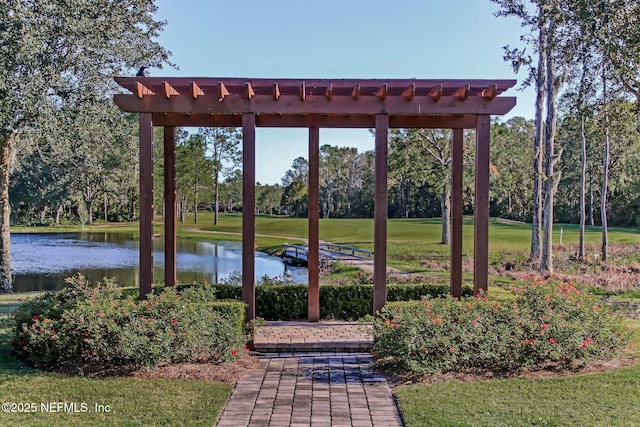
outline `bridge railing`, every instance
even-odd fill
[[[354,256],[358,256],[368,258],[372,258],[374,253],[375,252],[364,250],[359,248],[343,245],[330,243],[328,242],[320,245],[328,250],[341,253],[350,254]]]

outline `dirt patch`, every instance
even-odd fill
[[[155,379],[159,378],[168,379],[184,379],[201,380],[221,382],[231,385],[235,385],[241,376],[248,370],[259,368],[260,362],[257,358],[250,356],[243,356],[231,362],[226,362],[221,364],[205,363],[188,363],[174,364],[162,366],[152,370],[139,370],[132,373],[133,376],[144,379]]]
[[[587,364],[583,364],[572,366],[559,366],[551,364],[536,370],[523,370],[519,372],[507,372],[477,371],[455,372],[421,375],[414,374],[402,375],[398,375],[387,372],[382,372],[387,378],[389,383],[392,388],[403,385],[418,384],[428,384],[452,381],[464,382],[481,381],[495,379],[515,378],[520,379],[562,377],[592,374],[611,371],[634,364],[634,359],[630,357],[623,357],[606,361],[593,361]]]

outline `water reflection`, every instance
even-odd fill
[[[14,290],[17,292],[55,289],[63,284],[65,278],[77,272],[82,272],[90,281],[96,281],[106,277],[115,277],[120,283],[138,285],[138,242],[130,235],[123,233],[68,233],[46,234],[21,234],[15,233],[11,235],[12,267],[14,278]],[[241,271],[241,246],[239,242],[179,240],[177,244],[177,275],[180,282],[187,283],[197,280],[204,279],[216,283],[227,277],[230,273]],[[286,266],[280,259],[261,252],[256,252],[256,276],[281,276],[285,273],[298,283],[307,283],[307,268]],[[154,260],[154,277],[156,281],[163,281],[163,269],[164,257],[162,240],[157,238],[154,242],[155,255]]]

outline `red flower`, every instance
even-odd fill
[[[591,339],[587,337],[583,342],[582,347],[585,348],[589,346],[589,345],[592,341]]]
[[[555,339],[551,338],[550,337],[549,341],[551,344],[556,345],[557,343],[557,341]]]
[[[37,315],[36,314],[33,318],[33,320],[38,320],[40,317]]]
[[[232,355],[235,356],[237,355],[238,351],[235,349],[234,348],[231,352]]]

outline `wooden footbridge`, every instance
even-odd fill
[[[349,246],[330,243],[320,243],[319,252],[319,263],[326,264],[335,261],[369,261],[373,259],[373,252]],[[282,257],[284,261],[293,264],[308,264],[308,245],[292,245],[284,243]]]

